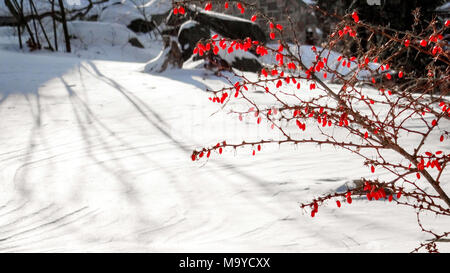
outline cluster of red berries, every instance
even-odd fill
[[[379,200],[383,198],[389,200],[387,201],[392,202],[394,198],[394,193],[387,196],[386,192],[384,188],[376,185],[373,185],[366,181],[364,185],[363,191],[366,192],[366,198],[370,201],[375,200]],[[311,207],[311,217],[315,217],[318,212],[319,205],[317,200],[313,200],[309,206]],[[353,200],[352,199],[352,193],[350,190],[344,195],[346,203],[351,204]],[[400,188],[395,195],[397,199],[400,199],[402,195],[402,191]],[[341,200],[336,200],[336,206],[341,209],[342,204]],[[325,199],[329,199],[333,197],[332,194]]]
[[[450,118],[450,105],[448,105],[444,102],[440,102],[439,107],[441,107],[441,110],[442,112],[446,112]]]
[[[175,7],[173,10],[173,14],[177,15],[178,14],[184,15],[185,14],[185,10],[183,6],[177,6],[179,7]]]
[[[346,35],[348,34],[351,37],[355,38],[357,35],[356,31],[351,27],[350,26],[346,26],[341,29],[339,29],[337,33],[341,39]],[[331,34],[331,37],[334,37],[336,34],[336,32],[335,32]]]
[[[223,147],[227,145],[226,141],[221,142],[223,143],[217,143],[213,148],[209,149],[204,149],[200,151],[193,151],[193,154],[192,152],[191,157],[192,161],[196,161],[196,160],[206,156],[206,158],[209,158],[212,150],[217,150],[219,154],[222,154],[223,152]]]
[[[276,25],[272,22],[269,23],[270,32],[269,36],[273,41],[276,37],[275,36],[275,29],[279,30],[277,31],[281,31],[283,30],[283,26],[279,24],[276,24]]]
[[[248,51],[253,45],[257,45],[260,43],[257,41],[253,41],[248,37],[243,41],[238,41],[234,40],[228,43],[226,38],[222,38],[218,41],[218,35],[216,34],[211,37],[211,42],[204,44],[200,42],[196,46],[193,51],[193,54],[198,54],[202,57],[208,51],[212,50],[215,55],[218,55],[220,50],[226,51],[229,54],[235,50],[239,50]]]
[[[378,187],[375,185],[373,185],[366,181],[363,190],[366,191],[367,191],[366,196],[369,201],[374,200],[372,199],[378,200],[382,198],[386,199],[387,198],[391,203],[393,200],[394,195],[392,194],[388,195],[390,196],[388,198],[387,195],[383,187]],[[399,199],[401,197],[402,193],[401,189],[396,195],[397,199]]]
[[[442,53],[443,50],[442,49],[438,44],[440,40],[443,40],[443,35],[439,33],[440,34],[433,34],[429,36],[428,41],[424,39],[423,39],[417,42],[422,47],[426,47],[430,44],[433,43],[437,44],[432,48],[432,54],[435,55],[439,53]],[[409,46],[411,42],[409,39],[405,39],[403,42],[403,43],[405,47],[409,47]]]
[[[436,151],[434,154],[430,152],[426,152],[425,154],[426,156],[421,158],[420,162],[417,165],[417,169],[420,171],[424,170],[426,168],[432,168],[436,167],[438,169],[437,170],[441,171],[442,168],[439,162],[439,157],[437,157],[443,154],[443,152],[441,151]],[[428,161],[424,161],[426,157]],[[444,157],[445,157],[445,155],[441,156]]]
[[[213,102],[223,104],[228,96],[228,93],[227,92],[223,92],[220,98],[218,97],[213,97],[215,98],[210,97],[209,100]]]

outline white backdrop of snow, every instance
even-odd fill
[[[381,201],[369,202],[361,198],[339,209],[332,203],[320,209],[315,219],[301,212],[297,204],[326,192],[334,191],[353,179],[384,177],[390,175],[382,170],[372,175],[359,158],[339,149],[311,145],[291,146],[266,146],[254,158],[250,150],[226,151],[220,156],[214,154],[208,163],[191,162],[190,157],[191,150],[226,139],[230,142],[275,137],[276,133],[250,119],[239,122],[238,118],[218,110],[217,105],[211,104],[203,88],[219,88],[226,83],[200,69],[173,70],[159,75],[143,73],[143,63],[94,60],[67,54],[55,54],[42,52],[24,53],[17,51],[16,38],[0,37],[0,133],[0,251],[202,251],[349,252],[401,252],[410,251],[429,236],[419,231],[413,210]],[[448,228],[449,222],[441,218],[430,217],[426,222],[440,229]],[[448,152],[448,144],[438,142],[439,136],[434,133],[429,137],[436,140],[432,147]],[[450,175],[448,171],[442,175],[442,187],[450,191]],[[268,102],[263,93],[253,93],[254,98],[263,104]],[[439,243],[440,250],[450,252],[449,243]],[[248,107],[243,101],[234,101],[234,107]],[[303,82],[301,91],[306,96],[311,93]],[[317,134],[312,125],[308,126],[307,135]],[[376,95],[376,90],[366,89],[369,94]]]

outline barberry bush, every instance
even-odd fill
[[[189,1],[173,1],[173,13],[184,17],[185,10],[202,8],[207,11],[213,10],[216,5],[224,5],[225,10],[233,5],[243,13],[251,11],[250,21],[262,20],[266,24],[271,43],[264,44],[250,39],[234,40],[216,34],[209,39],[200,41],[192,53],[202,56],[211,52],[216,55],[222,52],[231,54],[235,51],[250,51],[260,57],[272,58],[255,78],[235,70],[223,75],[229,85],[217,90],[207,90],[211,95],[210,100],[228,110],[241,120],[246,116],[261,126],[267,126],[279,132],[279,137],[254,141],[243,140],[239,143],[229,143],[226,139],[216,144],[193,151],[191,160],[196,161],[220,156],[225,149],[250,148],[253,155],[258,154],[266,144],[298,144],[311,143],[321,145],[329,145],[346,150],[362,158],[368,174],[372,176],[381,170],[389,175],[374,179],[361,178],[361,183],[345,192],[336,192],[319,196],[299,206],[314,218],[322,205],[337,206],[350,205],[356,197],[371,200],[382,200],[413,208],[417,215],[417,222],[421,230],[431,235],[432,239],[422,243],[413,251],[438,252],[437,243],[450,235],[450,231],[437,231],[424,226],[421,216],[425,213],[445,217],[450,217],[450,199],[442,180],[445,176],[450,158],[449,149],[437,149],[437,147],[448,147],[450,122],[450,104],[448,100],[449,62],[448,44],[444,37],[450,23],[433,20],[420,32],[396,30],[366,23],[355,11],[345,16],[329,14],[317,7],[311,7],[329,16],[335,16],[339,21],[324,47],[309,46],[313,56],[312,61],[305,57],[302,43],[296,39],[294,24],[283,26],[257,9],[254,3],[242,1]],[[399,69],[392,61],[397,55],[406,53],[413,58],[419,54],[427,55],[430,61],[426,66],[426,77],[417,77]],[[335,49],[342,43],[351,42],[360,45],[362,41],[357,32],[362,28],[371,34],[367,38],[382,37],[386,42],[380,46],[364,49],[360,46],[353,55],[342,55]],[[259,104],[251,95],[254,91],[263,91],[270,104]],[[238,111],[228,102],[239,99],[249,105],[247,111]],[[293,32],[294,39],[287,40],[286,31]]]

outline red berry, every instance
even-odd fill
[[[173,14],[177,15],[179,11],[178,8],[174,8],[173,10]]]
[[[282,44],[280,44],[278,50],[277,51],[281,53],[282,52],[284,48]]]
[[[426,47],[428,43],[427,42],[426,40],[422,40],[421,39],[420,44],[422,47]]]
[[[434,46],[432,52],[433,55],[436,55],[439,51],[440,53],[442,49],[440,49],[442,48],[438,46]]]
[[[279,79],[276,85],[277,89],[278,88],[282,86],[282,81],[280,80]]]
[[[255,22],[257,20],[257,16],[255,15],[253,15],[251,19],[252,22]]]
[[[406,39],[404,42],[405,47],[408,47],[410,44],[410,40]]]
[[[357,24],[359,21],[359,17],[357,13],[355,12],[353,12],[352,15],[352,17]]]
[[[371,172],[374,173],[375,172],[375,168],[372,164],[371,168]]]
[[[403,77],[403,72],[401,71],[398,73],[398,77],[401,78]]]
[[[227,9],[229,8],[229,3],[227,2],[226,1],[224,6],[226,10]]]
[[[263,68],[261,71],[261,75],[262,74],[266,77],[268,77],[268,75],[267,71]]]
[[[338,208],[339,207],[340,208],[341,207],[341,203],[338,199],[336,202]]]
[[[180,14],[185,14],[185,10],[182,6],[181,7],[180,6],[178,10]]]
[[[272,32],[270,33],[270,37],[272,40],[275,39],[275,34],[276,33]]]

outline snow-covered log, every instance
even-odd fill
[[[255,23],[249,20],[248,20],[234,16],[228,15],[210,11],[205,11],[197,7],[189,6],[186,10],[186,14],[184,18],[189,18],[197,22],[201,25],[214,31],[224,37],[235,39],[244,39],[248,37],[253,40],[257,40],[262,43],[266,43],[267,40],[264,31]],[[167,25],[178,25],[181,17],[177,15],[170,14],[167,21]]]
[[[210,29],[204,26],[193,20],[189,20],[181,25],[178,34],[178,41],[180,44],[182,51],[183,60],[185,61],[188,60],[192,53],[198,42],[203,39],[207,39],[211,37],[211,33]]]
[[[140,2],[124,1],[111,5],[105,8],[101,13],[98,20],[102,22],[108,22],[121,24],[126,26],[133,31],[145,33],[152,31],[159,24],[163,22],[169,13],[171,8],[170,2],[166,0],[153,0],[141,5],[137,4]]]
[[[168,36],[163,37],[164,44],[164,48],[157,57],[148,62],[144,70],[146,72],[155,72],[160,73],[168,69],[178,69],[182,67],[183,63],[182,54],[177,41],[176,38]]]
[[[265,42],[265,36],[259,26],[248,20],[212,12],[206,12],[190,7],[191,17],[202,20],[203,21],[189,20],[181,24],[178,33],[178,38],[182,51],[183,60],[185,61],[190,58],[194,49],[199,41],[210,38],[212,34],[216,33],[223,37],[230,37],[240,39],[244,39],[248,37],[255,39],[261,39]],[[222,63],[224,61],[230,66],[239,70],[244,71],[255,72],[259,71],[262,67],[256,56],[249,52],[240,52],[236,51],[230,54],[226,54],[222,52],[212,58],[208,55],[203,56],[207,62],[212,63],[213,68],[216,62]],[[222,61],[216,59],[219,57]],[[169,22],[172,20],[169,17]]]

